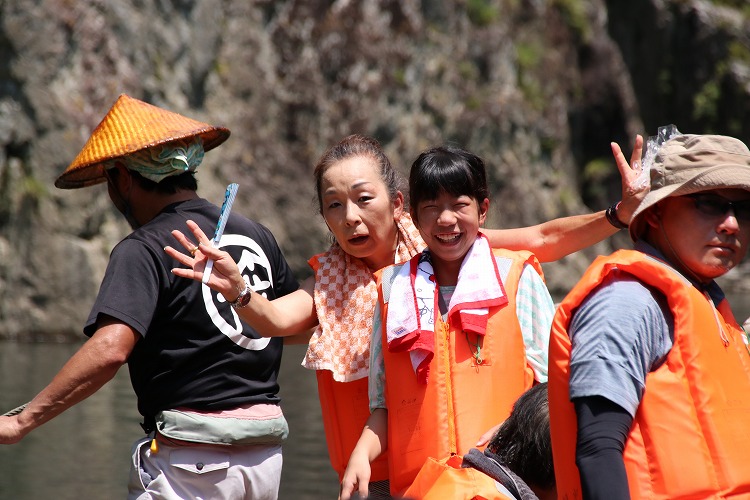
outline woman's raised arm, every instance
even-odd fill
[[[251,292],[251,297],[247,306],[235,309],[241,319],[248,323],[262,335],[268,337],[285,337],[305,333],[318,324],[313,297],[314,277],[310,277],[302,283],[299,290],[270,301],[258,293]],[[214,261],[213,268],[207,285],[215,291],[222,294],[228,302],[233,302],[245,288],[245,282],[236,263],[227,252],[212,247],[208,238],[195,222],[188,220],[187,225],[198,242],[197,246],[179,230],[172,231],[173,235],[188,252],[187,254],[178,251],[170,246],[164,248],[166,253],[186,267],[172,269],[172,273],[181,277],[201,281],[208,258]]]
[[[592,245],[610,236],[620,230],[607,220],[606,210],[595,213],[564,217],[529,227],[509,229],[483,229],[493,247],[499,247],[514,250],[531,250],[541,262],[551,262]],[[611,146],[622,181],[622,199],[613,214],[624,226],[629,222],[635,209],[648,192],[648,182],[641,182],[641,159],[643,143],[643,137],[637,134],[630,164],[625,158],[618,144],[612,142]]]

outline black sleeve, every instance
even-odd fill
[[[615,500],[629,500],[630,496],[623,456],[623,452],[633,418],[625,409],[603,397],[594,396],[573,399],[577,418],[577,430],[576,462],[580,472],[583,500],[596,500],[600,499]]]

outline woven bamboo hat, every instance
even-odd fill
[[[80,188],[104,182],[104,162],[144,149],[182,139],[193,137],[201,137],[205,151],[212,149],[224,142],[230,135],[229,129],[209,125],[160,108],[123,94],[117,100],[100,123],[92,133],[82,150],[55,182],[56,187],[64,189]]]

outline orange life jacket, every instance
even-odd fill
[[[549,357],[549,398],[554,464],[559,498],[581,499],[580,477],[575,462],[577,430],[575,410],[569,399],[568,385],[571,344],[567,332],[572,313],[591,292],[614,268],[627,273],[664,294],[674,318],[674,344],[662,366],[647,375],[644,395],[636,414],[623,456],[625,462],[631,499],[669,499],[750,498],[750,430],[750,354],[742,338],[744,334],[724,299],[716,309],[711,301],[669,266],[640,252],[629,250],[622,250],[595,261],[559,307],[552,327]]]
[[[487,330],[481,349],[482,361],[478,366],[474,355],[475,349],[462,331],[436,318],[434,356],[430,362],[428,384],[418,383],[408,352],[389,352],[385,332],[383,336],[383,353],[386,377],[385,398],[388,411],[388,425],[389,475],[392,494],[400,494],[409,486],[428,457],[445,457],[455,454],[464,454],[474,447],[482,434],[508,417],[516,399],[533,384],[533,372],[526,359],[524,342],[516,313],[516,293],[519,279],[525,263],[533,264],[541,276],[541,268],[531,252],[513,252],[505,250],[493,250],[496,259],[511,259],[509,275],[502,281],[509,301],[505,306],[490,309]],[[392,280],[400,266],[393,266],[375,273],[384,325],[387,317],[388,300],[383,291],[383,282]]]
[[[332,371],[324,370],[317,370],[318,391],[330,461],[333,467],[342,479],[352,452],[362,432],[370,413],[369,409],[368,378],[348,382],[338,382],[333,379]],[[388,456],[386,451],[371,463],[371,482],[388,480]]]
[[[334,380],[332,372],[325,370],[316,370],[319,397],[330,462],[341,481],[351,454],[361,434],[369,415],[368,378],[364,378],[349,382],[338,382]],[[388,457],[386,451],[371,463],[371,482],[388,480]],[[319,263],[316,255],[308,261],[315,272]]]
[[[500,492],[494,479],[480,471],[472,468],[461,468],[462,459],[461,455],[453,455],[442,460],[428,459],[422,467],[414,481],[404,494],[404,498],[424,500],[512,500],[512,498]]]

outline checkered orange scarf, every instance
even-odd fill
[[[369,348],[373,324],[373,314],[377,301],[377,287],[372,273],[364,262],[344,252],[338,244],[334,244],[327,252],[310,259],[310,265],[316,270],[315,275],[314,301],[319,323],[310,340],[302,365],[309,369],[331,371],[336,382],[347,382],[367,377],[369,368]],[[408,213],[404,215],[396,222],[399,236],[394,263],[399,264],[407,261],[426,247]]]

